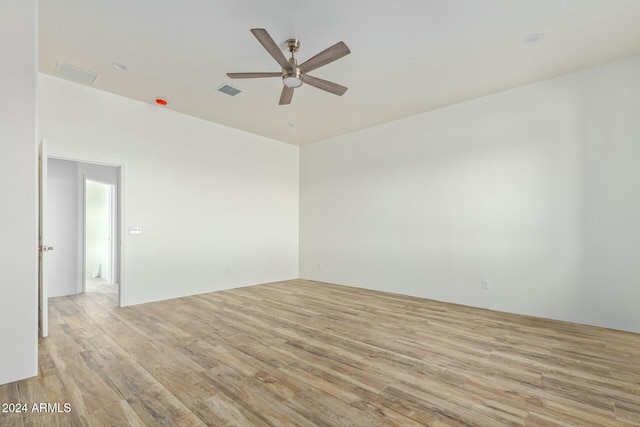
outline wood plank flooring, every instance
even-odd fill
[[[460,426],[640,426],[640,335],[530,317],[506,314],[410,297],[303,280],[292,280],[118,309],[115,294],[96,292],[50,300],[50,337],[40,340],[40,376],[0,386],[0,403],[71,403],[71,412],[0,413],[0,426],[203,426]]]

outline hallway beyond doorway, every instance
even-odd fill
[[[112,301],[114,306],[118,306],[118,283],[110,283],[104,279],[98,278],[93,278],[88,272],[85,279],[86,281],[86,288],[85,292],[88,294],[100,294],[104,297],[103,301]]]

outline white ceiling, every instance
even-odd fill
[[[40,0],[39,5],[40,72],[54,75],[59,61],[98,73],[94,87],[152,104],[157,96],[167,98],[169,109],[297,145],[306,144],[617,59],[640,54],[640,0],[326,0],[322,1],[300,0]],[[297,55],[300,63],[342,39],[353,53],[309,74],[350,87],[342,98],[306,85],[296,90],[290,106],[277,105],[282,85],[280,78],[229,80],[225,72],[280,71],[279,67],[250,32],[250,28],[265,28],[283,49],[287,38],[297,38],[303,43]],[[216,91],[225,82],[244,91],[234,98]],[[522,42],[531,33],[545,33],[544,41],[531,45]],[[128,66],[127,72],[117,71],[111,65],[114,61]]]

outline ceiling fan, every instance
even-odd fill
[[[293,54],[301,47],[298,39],[290,39],[285,42],[291,56],[288,60],[272,38],[265,29],[251,29],[252,33],[272,57],[282,66],[282,72],[258,72],[236,73],[227,73],[228,77],[233,79],[275,77],[281,77],[284,85],[280,98],[279,105],[291,104],[294,89],[300,86],[304,83],[340,96],[344,94],[348,88],[344,86],[325,80],[308,75],[307,73],[320,67],[328,64],[350,53],[349,48],[341,41],[321,52],[299,65]]]

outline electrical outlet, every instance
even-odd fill
[[[317,265],[318,270],[321,271],[323,268],[323,263],[321,262],[320,261]]]
[[[489,289],[489,284],[488,280],[482,280],[482,289],[487,290]]]

